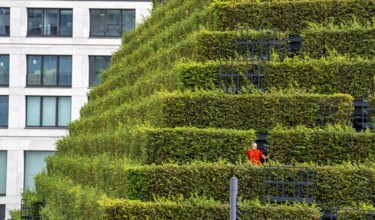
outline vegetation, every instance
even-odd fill
[[[243,214],[242,219],[319,219],[322,210],[337,207],[362,207],[372,208],[375,204],[375,165],[372,161],[375,153],[375,136],[373,131],[356,132],[349,126],[353,100],[369,94],[368,101],[372,107],[375,102],[373,94],[375,82],[373,48],[373,31],[374,0],[343,0],[251,1],[170,0],[166,4],[155,0],[152,15],[133,32],[123,35],[121,49],[113,55],[110,68],[101,74],[101,84],[91,90],[88,103],[81,109],[81,118],[69,124],[69,135],[58,141],[56,154],[47,159],[47,171],[36,176],[36,192],[23,195],[41,205],[40,216],[47,219],[228,219],[229,180],[233,175],[239,178],[240,209]],[[278,29],[283,40],[291,34],[299,33],[305,38],[301,52],[292,58],[273,53],[271,59],[267,62],[267,90],[259,91],[250,81],[242,80],[242,91],[237,93],[224,93],[219,78],[221,60],[242,58],[233,49],[236,27]],[[263,168],[250,165],[244,152],[259,132],[267,132],[272,165],[313,166],[315,171],[313,204],[276,204],[263,201]],[[231,68],[240,74],[246,73],[246,62],[234,62]],[[258,40],[261,32],[253,29],[248,36],[252,40]],[[298,170],[282,173],[286,179],[296,177]],[[251,87],[251,93],[246,92],[245,86]]]

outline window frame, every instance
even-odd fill
[[[9,13],[9,28],[8,33],[4,34],[0,34],[0,37],[9,37],[10,35],[10,25],[11,27],[10,22],[11,24],[10,14],[11,10],[10,12],[10,7],[0,7],[0,9],[7,9]]]
[[[98,84],[92,85],[91,86],[92,76],[91,71],[92,73],[91,64],[91,58],[101,57],[108,58],[109,58],[108,65],[109,66],[103,69],[102,70],[102,71],[106,69],[110,66],[110,61],[111,63],[112,56],[108,55],[89,55],[89,88],[95,87],[96,86],[100,84],[100,81],[99,82]],[[98,79],[100,80],[100,78]]]
[[[89,10],[90,22],[90,24],[89,37],[96,38],[118,38],[122,36],[125,33],[123,29],[123,12],[126,11],[133,11],[134,13],[134,28],[136,25],[136,9],[132,9],[128,8],[129,9],[110,8],[93,8]],[[108,10],[120,10],[120,32],[119,36],[108,36],[107,31],[104,33],[106,34],[104,35],[93,35],[92,32],[93,23],[95,23],[92,20],[92,12],[98,10],[105,10],[105,20],[106,18],[105,24],[106,30],[109,28],[108,27],[108,19],[107,14],[108,16]]]
[[[7,97],[7,121],[6,125],[0,125],[0,128],[8,128],[9,124],[9,95],[0,95],[0,97]]]
[[[27,10],[27,25],[26,36],[29,37],[62,37],[69,38],[73,37],[73,28],[74,24],[73,13],[73,8],[38,8],[28,7]],[[58,11],[57,16],[57,34],[55,35],[46,35],[43,33],[44,27],[45,10],[56,10]],[[41,20],[41,33],[39,34],[30,34],[29,31],[29,17],[30,11],[28,10],[36,10],[38,9],[42,11]],[[60,28],[61,12],[63,10],[71,10],[72,12],[72,30],[71,35],[62,35],[60,34],[61,26]]]
[[[0,87],[9,87],[9,80],[10,70],[9,65],[10,67],[9,63],[10,65],[10,58],[9,54],[0,54],[0,57],[7,57],[8,59],[8,68],[7,66],[8,71],[7,75],[8,77],[7,83],[3,84],[2,84],[0,80]]]
[[[73,69],[73,65],[72,68],[70,76],[71,77],[70,81],[70,85],[59,85],[60,83],[60,58],[63,57],[70,57],[71,59],[71,66],[73,63],[73,56],[71,55],[35,55],[30,54],[26,55],[26,86],[29,87],[63,87],[70,88],[72,87]],[[44,85],[43,79],[44,77],[44,58],[48,56],[54,56],[57,58],[56,71],[56,85]],[[40,58],[40,84],[36,85],[31,85],[30,86],[28,76],[29,78],[29,57],[31,57],[32,56],[39,56]]]
[[[25,108],[26,106],[25,123],[25,127],[28,128],[67,128],[67,126],[60,126],[58,125],[59,113],[58,115],[59,109],[59,98],[61,97],[66,98],[70,98],[70,121],[71,123],[72,104],[72,97],[70,96],[43,96],[31,95],[25,97],[26,99],[26,103]],[[43,126],[43,98],[46,97],[54,97],[56,101],[55,107],[55,126]],[[30,97],[36,97],[40,98],[40,100],[39,107],[40,105],[39,114],[39,125],[29,125],[27,124],[28,114],[28,98]]]

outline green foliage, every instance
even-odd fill
[[[90,135],[87,136],[81,135],[75,137],[65,138],[59,141],[57,154],[84,155],[90,155],[92,156],[104,153],[110,154],[111,156],[120,157],[125,156],[146,164],[154,163],[159,164],[167,162],[185,163],[194,160],[213,162],[223,159],[233,162],[242,160],[244,151],[255,139],[255,133],[253,130],[245,131],[222,129],[200,129],[191,127],[177,128],[154,128],[140,127],[135,129],[130,128],[124,129],[114,133],[102,133],[94,136]]]
[[[267,139],[270,144],[269,151],[273,155],[272,159],[282,163],[290,164],[296,162],[311,162],[321,164],[335,164],[347,161],[358,162],[375,158],[375,133],[367,132],[362,132],[358,133],[350,127],[337,127],[313,128],[313,129],[300,126],[290,129],[279,127],[273,129]]]
[[[366,57],[371,57],[375,55],[375,40],[373,36],[375,35],[375,28],[374,24],[360,24],[355,20],[347,24],[335,25],[332,23],[324,26],[319,24],[310,24],[308,28],[301,33],[303,40],[301,54],[316,58],[328,55],[330,51],[335,51],[340,54],[345,54],[348,56],[354,56],[358,55]]]
[[[96,187],[110,196],[146,201],[152,201],[156,198],[172,198],[181,195],[186,199],[192,195],[204,196],[215,200],[224,202],[228,200],[229,190],[229,181],[232,176],[239,177],[239,194],[244,200],[263,199],[263,168],[246,164],[235,165],[222,162],[216,163],[205,163],[197,162],[180,166],[173,164],[169,164],[145,166],[134,166],[126,165],[128,161],[116,160],[107,156],[103,156],[91,158],[87,157],[59,156],[53,156],[48,159],[49,172],[62,175],[71,178],[77,184]],[[315,167],[314,188],[314,199],[321,207],[328,208],[363,202],[375,204],[375,171],[374,164],[360,165],[342,164],[342,165]],[[297,176],[298,169],[288,172],[289,178]]]
[[[347,1],[280,1],[258,2],[247,2],[243,3],[229,2],[217,2],[212,5],[209,17],[211,20],[209,24],[212,29],[219,30],[233,29],[239,26],[257,28],[277,28],[282,31],[288,30],[292,33],[298,33],[306,27],[310,23],[328,24],[330,22],[339,23],[352,20],[354,15],[359,22],[365,22],[372,19],[375,9],[374,1],[356,0],[349,0]]]
[[[99,201],[99,203],[107,219],[117,218],[124,219],[228,219],[229,205],[219,205],[203,204],[193,205],[168,201],[160,202],[144,202],[132,200],[118,199],[112,199],[106,198]],[[321,214],[318,208],[297,204],[293,205],[284,205],[268,204],[262,205],[258,202],[246,202],[241,204],[241,219],[306,219],[306,220],[319,219]]]
[[[165,97],[163,101],[163,121],[158,123],[160,126],[173,127],[188,125],[199,127],[218,127],[237,129],[254,129],[258,132],[264,132],[269,130],[279,124],[289,127],[300,125],[305,125],[309,127],[318,126],[329,124],[347,124],[349,115],[351,111],[351,106],[352,98],[347,95],[321,95],[302,93],[271,93],[249,94],[233,95],[220,93],[213,91],[207,92],[200,91],[180,94],[175,93]]]
[[[46,204],[40,212],[42,219],[57,219],[55,220],[74,219],[80,220],[87,219],[103,219],[97,201],[104,195],[96,189],[87,187],[85,188],[79,185],[75,185],[71,180],[60,176],[52,177],[45,174],[38,174],[36,177],[36,191],[42,202]]]
[[[327,25],[325,25],[310,23],[308,27],[300,32],[303,39],[301,51],[299,53],[302,57],[307,56],[315,58],[320,58],[323,56],[329,56],[331,51],[335,51],[339,54],[344,54],[352,57],[357,56],[370,57],[375,55],[375,40],[373,36],[375,35],[375,28],[373,24],[360,24],[355,20],[346,24],[334,25],[332,21]],[[212,31],[202,30],[196,35],[197,61],[203,61],[221,59],[230,59],[236,56],[234,49],[235,47],[235,31]],[[248,34],[249,41],[255,41],[259,40],[259,31],[254,30],[250,30]],[[281,35],[280,40],[285,40],[289,33],[284,31]]]
[[[359,57],[355,58],[351,58],[340,56],[330,56],[332,57],[317,59],[301,59],[297,58],[291,59],[286,59],[281,62],[275,61],[271,61],[267,62],[267,88],[277,88],[286,89],[294,84],[298,88],[303,88],[313,92],[325,94],[342,93],[348,93],[357,98],[363,97],[361,96],[375,90],[375,81],[373,71],[375,67],[375,60],[364,59]],[[178,72],[180,80],[179,88],[184,89],[188,88],[214,89],[220,87],[219,77],[220,69],[220,63],[216,62],[209,62],[203,63],[192,62],[188,63],[181,63],[178,67]],[[232,67],[236,73],[245,73],[245,63],[239,62],[235,62]]]
[[[332,95],[325,95],[302,93],[300,91],[285,93],[279,92],[252,94],[243,94],[239,95],[227,94],[216,91],[201,91],[189,92],[187,91],[183,93],[178,92],[170,93],[159,93],[135,104],[126,104],[107,112],[102,115],[80,120],[72,123],[69,126],[70,135],[77,135],[87,133],[107,132],[122,128],[124,124],[131,125],[140,124],[144,124],[156,127],[167,128],[191,126],[201,128],[206,128],[210,127],[232,129],[246,130],[253,129],[259,132],[266,132],[279,124],[289,127],[300,125],[305,125],[309,127],[318,126],[323,126],[327,124],[347,124],[352,107],[352,97],[349,95],[338,94]]]
[[[15,210],[10,210],[9,213],[11,217],[11,219],[17,220],[21,219],[21,210],[17,209],[13,209]]]

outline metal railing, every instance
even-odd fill
[[[314,188],[314,167],[283,166],[264,166],[263,171],[263,201],[290,202],[313,202]]]

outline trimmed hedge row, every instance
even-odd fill
[[[375,25],[361,25],[355,22],[353,24],[337,26],[332,25],[326,26],[312,25],[301,33],[303,38],[302,47],[300,52],[301,54],[316,58],[329,55],[329,52],[334,50],[340,54],[345,54],[350,56],[354,56],[358,55],[366,57],[373,57],[375,54]]]
[[[348,124],[352,108],[352,96],[343,94],[327,95],[310,94],[297,92],[291,93],[283,93],[279,92],[271,93],[250,94],[234,95],[221,93],[217,91],[198,91],[192,92],[186,91],[183,93],[178,92],[170,93],[160,93],[134,104],[126,104],[100,115],[89,118],[84,118],[69,124],[69,133],[74,136],[85,133],[95,133],[106,132],[121,128],[125,124],[129,126],[137,124],[144,124],[156,127],[178,127],[191,126],[201,128],[206,128],[211,127],[244,130],[254,129],[258,132],[264,132],[269,130],[278,125],[289,127],[300,125],[305,125],[309,127],[322,126],[328,124]]]
[[[98,201],[104,211],[106,219],[187,219],[228,219],[229,215],[229,205],[201,204],[181,204],[174,202],[144,202],[131,200],[117,199],[105,199]],[[321,214],[318,208],[312,207],[302,204],[287,205],[283,204],[279,205],[271,204],[260,205],[260,203],[252,202],[245,202],[240,204],[241,219],[278,219],[282,220],[287,219],[305,219],[307,220],[320,219]]]
[[[281,163],[285,163],[289,164],[295,162],[311,162],[319,164],[335,164],[347,161],[357,162],[371,159],[375,157],[375,133],[371,132],[362,132],[358,133],[350,127],[346,128],[338,127],[314,128],[298,127],[290,129],[280,127],[271,131],[267,139],[270,144],[269,151],[273,155],[272,160],[275,160]]]
[[[361,98],[363,95],[375,90],[375,76],[374,72],[375,66],[375,60],[364,59],[359,57],[355,58],[338,56],[318,59],[303,59],[296,58],[283,60],[282,62],[270,61],[266,63],[266,72],[267,88],[280,88],[285,89],[291,86],[308,89],[309,91],[323,94],[344,93],[350,94],[357,98]],[[196,88],[203,89],[213,89],[220,88],[220,62],[211,62],[203,63],[191,62],[189,63],[180,63],[177,69],[179,75],[180,81],[179,85],[180,89],[192,89]],[[246,64],[242,62],[234,62],[230,67],[237,73],[244,73]],[[247,64],[251,67],[252,63]]]
[[[338,26],[332,25],[325,26],[311,25],[306,29],[302,30],[301,35],[303,39],[300,55],[315,58],[319,58],[323,56],[329,56],[332,50],[340,54],[345,54],[351,56],[361,56],[370,57],[375,55],[375,40],[373,36],[375,36],[375,27],[371,26],[365,26],[354,23],[354,24]],[[221,59],[230,59],[236,56],[235,49],[235,31],[210,31],[204,30],[197,33],[196,40],[197,56],[196,60],[203,61]],[[254,30],[249,32],[249,40],[254,41],[259,39],[259,31]],[[281,39],[286,39],[287,33],[285,32],[281,34]]]
[[[253,130],[246,131],[222,129],[200,129],[192,127],[176,128],[153,128],[142,127],[134,129],[126,129],[113,133],[103,133],[96,135],[83,135],[61,139],[58,143],[57,154],[68,155],[88,155],[92,156],[105,153],[117,157],[125,156],[145,164],[172,162],[181,164],[194,160],[213,162],[223,159],[234,163],[245,159],[243,153],[247,147],[255,140],[256,136]]]
[[[352,21],[355,16],[359,22],[365,22],[371,20],[375,12],[375,2],[372,0],[351,0],[343,1],[339,0],[335,1],[317,1],[291,1],[287,2],[283,1],[259,2],[254,3],[252,2],[239,3],[233,2],[217,2],[213,4],[207,17],[211,19],[210,24],[206,26],[216,30],[220,30],[233,29],[239,26],[258,28],[277,28],[282,31],[290,30],[293,33],[297,33],[306,28],[309,23],[313,23],[326,24],[332,21],[336,23]]]
[[[47,161],[49,173],[59,174],[69,177],[79,184],[97,187],[111,196],[147,201],[151,201],[156,198],[182,195],[186,198],[195,194],[208,197],[223,202],[228,200],[229,190],[229,179],[233,176],[239,177],[239,194],[243,200],[262,199],[263,193],[263,168],[247,164],[241,165],[235,165],[223,163],[197,163],[181,166],[170,164],[155,166],[147,166],[131,167],[121,160],[115,160],[107,156],[91,158],[67,157],[60,156],[58,157],[50,157]],[[314,199],[322,208],[339,207],[356,203],[365,202],[375,205],[375,165],[357,166],[346,164],[336,166],[315,167],[314,188]],[[292,177],[298,173],[298,169],[287,174]]]
[[[143,202],[135,200],[117,199],[109,198],[98,190],[88,187],[82,187],[65,178],[50,177],[46,175],[38,175],[36,179],[36,184],[39,196],[43,201],[47,202],[46,206],[42,209],[41,216],[46,219],[227,219],[229,215],[229,205],[220,203],[202,198],[193,198],[193,200],[171,201],[165,200],[153,202]],[[239,204],[242,213],[242,219],[287,219],[319,219],[321,214],[319,209],[315,207],[311,207],[304,204],[283,205],[269,204],[261,204],[256,201],[246,201]]]

